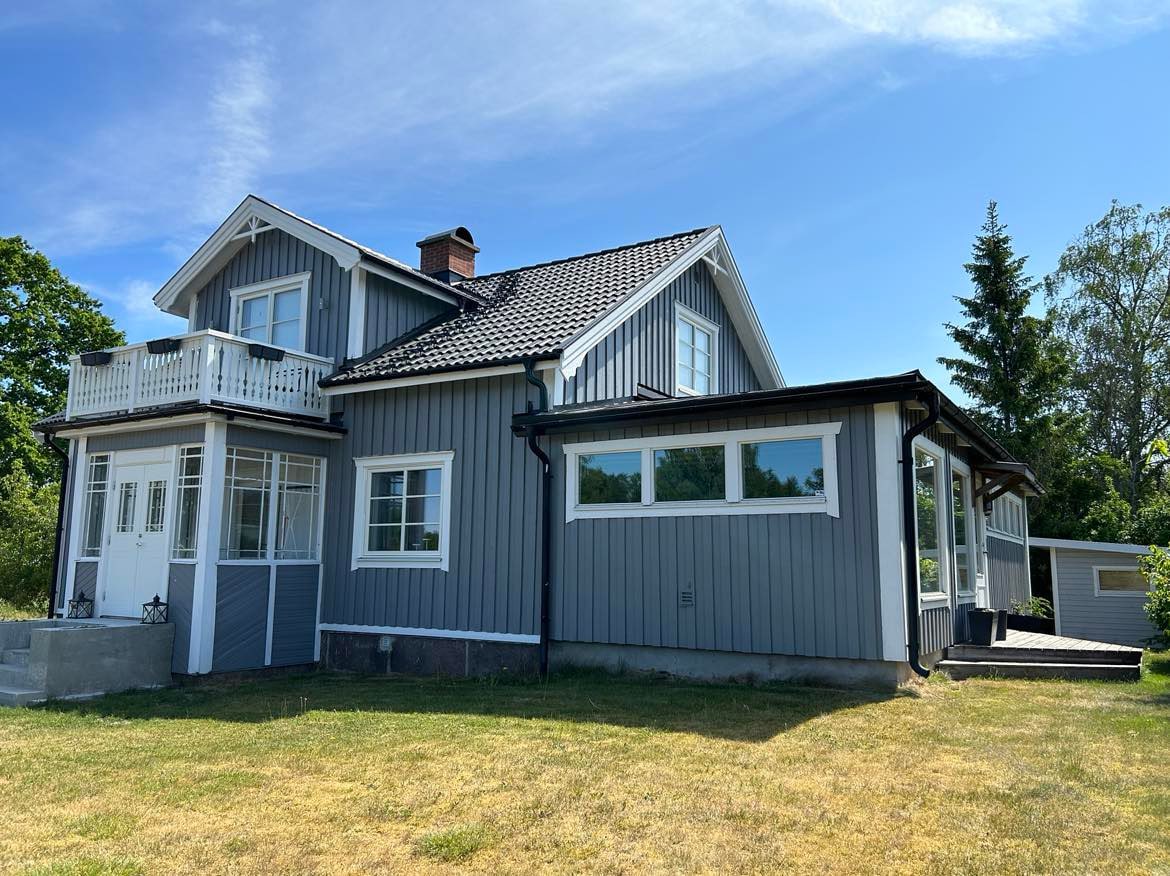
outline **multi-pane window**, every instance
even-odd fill
[[[133,481],[119,483],[115,530],[119,533],[125,533],[133,531],[135,518],[138,482]]]
[[[235,334],[251,340],[282,347],[300,349],[304,346],[304,320],[308,275],[299,275],[232,291],[235,311]]]
[[[642,497],[641,468],[641,454],[636,451],[584,454],[578,458],[579,466],[578,481],[580,489],[580,502],[587,505],[640,503]]]
[[[221,545],[221,558],[230,560],[247,559],[266,559],[268,546],[268,518],[270,501],[272,466],[272,454],[268,452],[229,447],[226,456],[223,525]]]
[[[992,504],[992,514],[987,526],[990,530],[1016,538],[1024,538],[1024,505],[1022,499],[1010,494],[1006,494],[996,498]]]
[[[435,567],[446,570],[450,546],[450,501],[452,452],[446,452],[356,459],[358,481],[354,551],[354,568],[362,566]]]
[[[180,449],[177,485],[175,535],[172,555],[176,559],[195,559],[197,555],[198,537],[198,519],[203,463],[203,447],[185,447]]]
[[[83,501],[82,541],[79,554],[83,557],[99,557],[101,553],[110,470],[110,459],[108,454],[93,454],[89,456],[85,493]]]
[[[676,318],[676,386],[679,393],[686,394],[707,394],[714,391],[714,382],[717,330],[715,326],[696,314],[679,306]]]
[[[148,483],[145,531],[149,533],[160,533],[164,531],[166,504],[167,480],[153,480]]]
[[[969,512],[970,480],[959,471],[952,471],[952,520],[954,557],[957,591],[961,594],[969,594],[975,591],[971,565],[971,536],[969,528],[970,516]]]
[[[311,560],[318,558],[319,511],[322,462],[320,458],[286,454],[280,456],[278,484],[277,524],[275,558]]]
[[[943,592],[943,569],[941,564],[939,514],[939,505],[941,492],[939,488],[941,464],[937,457],[917,447],[914,452],[915,470],[915,499],[917,526],[917,548],[920,592],[927,594]]]

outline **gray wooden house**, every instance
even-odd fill
[[[93,600],[96,618],[133,618],[155,593],[168,603],[175,672],[196,674],[312,663],[371,671],[525,672],[564,662],[667,670],[682,674],[894,683],[966,635],[965,612],[976,604],[1004,607],[1028,596],[1026,497],[1038,490],[1033,477],[919,373],[809,386],[786,386],[721,228],[710,227],[484,276],[475,275],[476,244],[464,227],[421,240],[417,269],[250,195],[157,293],[156,305],[189,321],[182,335],[74,358],[67,410],[38,426],[69,450],[54,612],[62,616],[79,596]]]

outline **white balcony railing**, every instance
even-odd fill
[[[109,413],[130,412],[185,403],[229,403],[282,413],[327,418],[329,405],[317,383],[335,368],[329,359],[287,350],[280,361],[253,356],[249,351],[250,340],[211,330],[176,336],[177,348],[170,352],[150,353],[145,342],[111,350],[107,364],[83,365],[80,356],[72,356],[66,417],[71,419]]]

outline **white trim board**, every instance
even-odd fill
[[[448,572],[451,552],[451,516],[454,450],[432,452],[354,458],[356,473],[351,572],[363,568],[436,568]],[[367,548],[368,518],[371,500],[370,485],[373,474],[380,471],[416,470],[423,469],[440,469],[439,548],[435,551],[394,551],[372,552]],[[404,501],[402,525],[409,525],[405,518],[405,505]],[[404,484],[403,497],[407,495]]]
[[[259,416],[251,417],[245,414],[234,412],[230,414],[213,411],[172,416],[160,411],[156,417],[123,423],[112,423],[88,427],[79,421],[69,428],[60,430],[56,434],[61,437],[71,438],[156,430],[205,423],[211,421],[230,422],[235,425],[265,431],[279,432],[304,437],[313,437],[328,440],[339,440],[344,436],[339,432],[272,422]]]
[[[298,353],[307,352],[308,324],[308,301],[310,294],[311,272],[302,272],[297,274],[281,276],[250,284],[229,289],[229,334],[238,337],[242,337],[239,333],[240,302],[245,299],[266,296],[268,300],[267,319],[268,339],[262,342],[246,339],[251,343],[262,343],[282,349],[290,349]],[[298,346],[294,348],[280,347],[272,341],[272,327],[274,323],[274,298],[277,293],[295,290],[300,292],[300,308],[298,316],[299,328]]]
[[[318,623],[318,631],[362,633],[378,635],[392,635],[458,639],[525,644],[538,644],[540,640],[539,635],[425,628],[386,626],[371,626],[351,624]]]
[[[901,436],[899,407],[896,402],[874,405],[876,508],[878,563],[883,660],[903,662],[908,659],[907,623],[902,495],[899,457]]]
[[[1150,551],[1150,546],[1116,543],[1061,539],[1038,537],[1031,537],[1030,546],[1048,548],[1098,552],[1115,553],[1138,556],[1147,555]]]
[[[322,388],[322,395],[332,396],[392,389],[465,380],[471,380],[524,373],[524,365],[516,364],[434,373],[332,386]],[[555,370],[559,364],[556,360],[546,360],[535,363],[536,372]]]

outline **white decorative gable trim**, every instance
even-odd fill
[[[711,272],[721,297],[750,362],[765,390],[786,386],[782,374],[720,227],[716,226],[699,238],[679,256],[599,319],[571,338],[565,346],[561,359],[561,367],[566,378],[571,378],[583,363],[587,354],[615,329],[695,264],[702,261]]]

